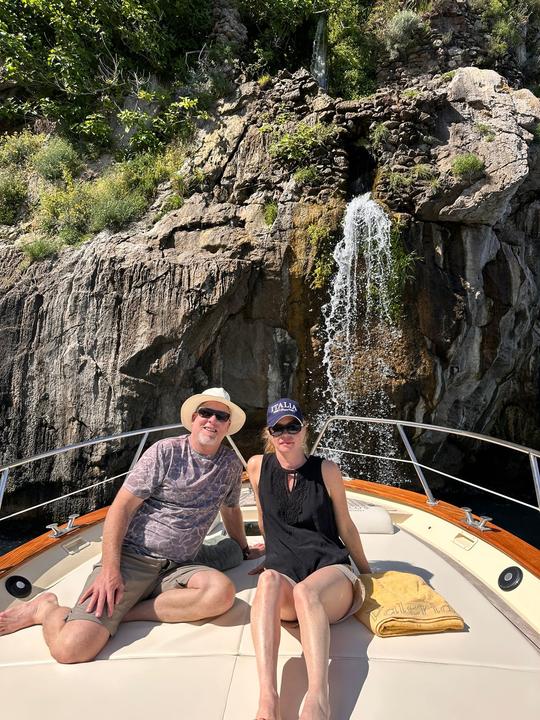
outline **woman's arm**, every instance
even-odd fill
[[[262,510],[260,504],[258,489],[263,455],[255,455],[248,460],[247,469],[248,476],[253,490],[256,503],[258,516],[258,523],[261,534],[264,538],[264,530],[262,514]]]
[[[371,569],[365,555],[359,533],[351,518],[349,513],[341,471],[335,463],[327,460],[323,460],[322,467],[322,476],[331,499],[338,530],[340,536],[356,566],[361,573],[371,573]]]
[[[257,455],[252,457],[248,460],[247,467],[247,472],[253,490],[257,508],[258,519],[258,523],[261,534],[264,539],[264,530],[261,505],[260,504],[258,489],[263,455]],[[248,573],[251,575],[257,575],[263,572],[265,568],[264,559],[259,565]]]

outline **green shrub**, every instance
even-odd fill
[[[30,262],[39,261],[51,256],[58,252],[59,244],[55,239],[45,236],[38,236],[31,240],[20,244],[20,248],[27,257]]]
[[[277,217],[278,213],[278,208],[277,203],[272,201],[265,204],[263,211],[264,221],[267,226],[271,226],[274,222]]]
[[[123,188],[121,182],[107,181],[96,183],[91,194],[90,219],[88,226],[89,231],[95,233],[107,228],[114,231],[119,229],[131,221],[141,217],[147,206],[147,200],[141,193]]]
[[[310,287],[313,289],[317,289],[321,290],[325,288],[335,270],[335,261],[331,255],[323,255],[315,259]]]
[[[184,198],[180,195],[174,193],[165,199],[163,203],[160,208],[162,215],[166,213],[174,210],[179,209],[183,206],[184,202]]]
[[[315,158],[325,148],[329,148],[331,140],[335,137],[337,130],[336,126],[319,123],[312,125],[300,121],[296,126],[293,131],[280,133],[275,141],[270,144],[269,153],[275,159],[294,165],[302,164]]]
[[[390,133],[388,127],[383,123],[377,123],[370,132],[370,141],[374,149],[378,149],[387,139]]]
[[[22,166],[37,152],[46,140],[45,134],[34,134],[26,130],[22,132],[4,136],[0,141],[0,166],[6,166],[13,165]]]
[[[312,186],[318,184],[320,180],[320,174],[316,166],[310,165],[308,166],[302,167],[296,170],[293,176],[296,183],[300,185]]]
[[[483,137],[484,137],[487,142],[492,142],[495,138],[495,133],[492,128],[488,125],[484,123],[476,123],[474,126],[475,130]]]
[[[401,171],[389,171],[387,176],[389,187],[392,192],[398,192],[410,188],[414,182],[414,177],[411,172]]]
[[[429,180],[433,179],[436,174],[436,170],[428,164],[422,163],[414,166],[411,170],[412,175],[419,180]]]
[[[454,77],[457,71],[456,70],[452,70],[446,72],[441,75],[441,79],[445,82],[450,82]]]
[[[69,184],[64,188],[55,188],[46,190],[41,194],[39,207],[36,219],[38,231],[51,236],[58,236],[69,244],[74,244],[85,237],[88,231],[90,216],[91,199],[90,192],[90,183],[77,182]]]
[[[88,142],[100,148],[109,147],[111,140],[111,133],[112,133],[110,121],[103,113],[90,113],[82,122],[76,124],[73,128],[74,132]]]
[[[537,123],[534,127],[532,131],[533,137],[533,142],[536,143],[540,143],[540,123]]]
[[[270,74],[264,74],[258,78],[257,82],[261,88],[265,89],[266,88],[271,84],[272,78]]]
[[[472,153],[466,153],[456,156],[454,159],[451,166],[452,174],[459,179],[470,182],[484,173],[485,165],[483,161],[476,155]]]
[[[74,244],[85,238],[89,234],[108,228],[114,231],[141,216],[145,210],[151,197],[159,182],[167,176],[167,157],[145,154],[131,160],[116,164],[102,177],[93,182],[68,182],[65,188],[56,188],[42,193],[38,218],[38,227],[44,232],[50,235],[57,234],[64,244]]]
[[[418,98],[421,94],[420,90],[413,88],[409,88],[411,89],[405,89],[402,93],[402,97],[408,99],[414,99]]]
[[[3,79],[20,88],[21,92],[6,105],[12,119],[39,115],[59,122],[63,130],[71,130],[93,113],[101,113],[116,102],[125,89],[127,78],[153,75],[168,79],[178,78],[185,82],[188,72],[188,61],[196,62],[212,28],[212,2],[208,0],[129,0],[111,2],[107,0],[38,0],[19,2],[0,0],[0,56],[3,66]]]
[[[144,196],[149,199],[153,194],[158,184],[164,180],[169,176],[168,165],[168,160],[164,155],[145,152],[121,163],[119,163],[112,168],[109,175],[116,182],[117,177],[121,177],[121,181],[124,188],[130,191],[134,191]]]
[[[436,176],[436,169],[428,164],[423,163],[413,166],[409,170],[387,171],[384,174],[388,182],[389,189],[394,192],[398,192],[401,190],[406,190],[414,185],[415,181],[430,181],[431,186]]]
[[[405,289],[408,282],[414,278],[414,267],[419,257],[416,252],[407,253],[404,244],[405,225],[399,216],[393,219],[390,232],[391,270],[386,290],[387,296],[389,300],[389,312],[391,321],[395,324],[399,322],[403,315],[403,301]]]
[[[15,223],[27,199],[27,185],[24,179],[20,173],[15,173],[4,170],[0,172],[0,224],[11,225]]]
[[[57,137],[53,137],[37,151],[32,160],[33,167],[40,176],[48,180],[56,180],[68,175],[75,175],[80,169],[82,164],[78,154],[71,144],[67,140]]]
[[[520,30],[533,24],[532,16],[536,16],[537,21],[540,7],[537,0],[499,0],[469,0],[473,10],[477,13],[484,26],[484,33],[487,39],[487,47],[489,55],[494,59],[498,59],[515,50],[519,44],[525,42],[525,37]]]
[[[391,59],[396,59],[407,54],[418,42],[425,30],[424,24],[420,16],[411,10],[401,10],[394,15],[390,20],[386,28],[384,40],[386,48]]]
[[[37,233],[35,250],[30,247],[27,253],[30,259],[39,259],[40,248],[53,239],[57,247],[77,244],[91,235],[106,228],[115,231],[143,214],[154,195],[157,187],[164,180],[171,180],[185,160],[185,150],[180,144],[173,144],[162,153],[145,153],[111,166],[103,176],[94,181],[73,181],[68,173],[64,174],[67,181],[56,187],[49,186],[42,189],[34,223]],[[183,201],[183,194],[175,194],[168,199],[169,208],[180,207]]]
[[[378,54],[377,42],[374,34],[367,29],[366,25],[371,9],[368,3],[360,3],[356,0],[334,0],[328,3],[329,10],[328,19],[328,61],[330,69],[329,78],[329,88],[332,95],[347,98],[356,98],[370,94],[376,89],[376,66]]]
[[[333,256],[333,235],[331,230],[327,225],[314,223],[309,225],[307,229],[307,234],[314,260],[313,268],[311,274],[311,279],[310,288],[319,290],[323,289],[332,275],[335,269],[335,262]]]
[[[123,110],[118,113],[118,118],[123,124],[126,133],[133,132],[128,141],[127,156],[142,152],[156,150],[162,147],[174,137],[188,139],[194,131],[194,119],[198,113],[199,100],[195,98],[181,97],[173,102],[163,101],[157,112],[153,114],[142,110]]]

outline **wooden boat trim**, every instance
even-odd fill
[[[540,550],[492,523],[488,522],[489,532],[483,532],[474,527],[467,525],[463,522],[463,511],[455,506],[440,500],[437,505],[431,506],[427,504],[425,495],[393,486],[383,485],[363,480],[347,479],[343,482],[347,488],[378,497],[382,499],[398,502],[421,510],[438,517],[479,538],[507,555],[538,578],[540,578]]]
[[[540,579],[540,550],[492,523],[487,523],[490,532],[481,532],[476,528],[463,524],[463,511],[453,505],[440,500],[436,506],[431,506],[426,503],[426,496],[420,493],[391,486],[383,485],[363,480],[348,479],[343,482],[348,489],[359,491],[382,499],[398,502],[415,508],[436,516],[477,537],[506,554],[534,575]],[[69,534],[54,539],[50,533],[43,534],[0,557],[0,578],[9,573],[29,559],[58,544],[65,542],[66,538],[75,536],[84,529],[103,521],[109,508],[105,507],[78,518],[76,528]]]
[[[9,573],[29,559],[42,553],[55,545],[64,543],[66,539],[74,537],[83,530],[104,520],[108,510],[108,505],[78,518],[77,517],[75,528],[69,533],[56,538],[52,537],[50,532],[43,534],[12,550],[0,557],[0,578]]]

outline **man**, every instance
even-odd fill
[[[54,658],[61,664],[92,661],[115,633],[120,622],[139,621],[172,622],[195,621],[220,615],[230,609],[235,599],[235,586],[222,572],[197,562],[196,557],[210,526],[219,510],[239,559],[251,559],[263,554],[260,546],[248,548],[239,503],[242,465],[233,451],[221,445],[224,436],[238,432],[245,422],[245,414],[223,388],[212,388],[185,400],[181,408],[181,421],[191,434],[159,441],[144,454],[129,474],[110,507],[104,524],[102,558],[88,579],[75,608],[60,607],[55,594],[45,593],[29,603],[20,604],[0,614],[0,634],[6,634],[36,624],[42,625],[45,640]]]

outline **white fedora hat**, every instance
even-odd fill
[[[192,416],[201,404],[214,401],[225,405],[229,408],[231,415],[230,422],[231,422],[228,434],[231,435],[239,431],[245,423],[246,416],[243,410],[237,405],[230,400],[230,396],[228,392],[222,388],[213,387],[206,390],[199,394],[191,396],[185,400],[181,407],[180,414],[182,425],[191,431],[192,426]]]

